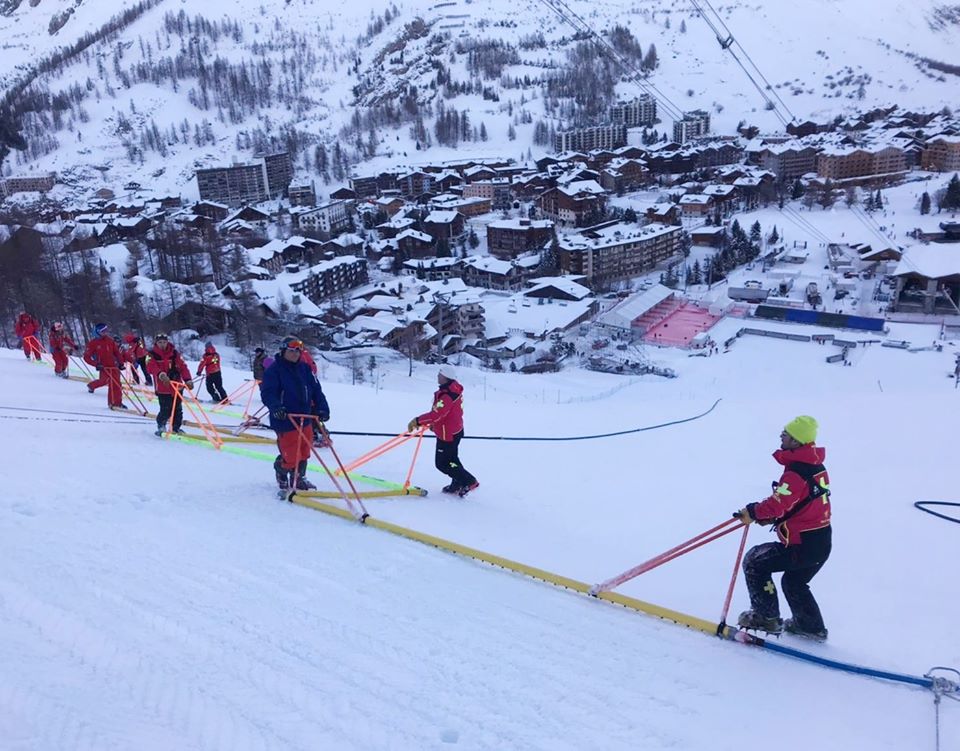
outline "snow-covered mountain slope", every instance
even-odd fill
[[[837,673],[717,640],[275,500],[269,463],[155,439],[148,422],[80,422],[118,419],[77,382],[65,382],[7,350],[0,354],[0,374],[8,397],[0,402],[0,440],[7,463],[0,512],[0,732],[5,749],[414,749],[746,748],[776,737],[781,748],[931,748],[933,697],[927,692]],[[766,493],[777,469],[769,456],[784,421],[802,411],[819,418],[834,492],[834,555],[812,584],[831,632],[827,645],[798,645],[829,657],[918,674],[935,664],[960,665],[955,629],[958,604],[945,583],[954,560],[955,526],[912,509],[916,498],[952,498],[953,443],[944,416],[953,412],[952,350],[910,353],[875,347],[857,349],[852,368],[826,365],[818,345],[744,337],[726,356],[675,360],[680,379],[635,382],[574,370],[537,378],[464,372],[467,430],[474,435],[571,435],[634,427],[687,416],[724,397],[715,411],[697,422],[614,439],[567,443],[464,442],[461,455],[482,485],[467,501],[444,497],[426,445],[412,478],[430,497],[367,501],[372,515],[586,581],[602,580],[713,525],[743,503]],[[321,360],[334,429],[393,431],[427,406],[435,368],[386,368],[379,389],[339,382],[346,372]],[[737,544],[727,537],[623,586],[623,592],[710,619],[718,617]],[[404,448],[364,468],[369,474],[399,480],[406,475],[411,453]],[[960,714],[946,701],[941,714],[944,749],[960,737]],[[336,446],[345,459],[366,452],[380,439],[339,436]],[[890,335],[924,341],[937,335],[932,328],[898,327]],[[732,612],[747,606],[743,582],[738,581]],[[817,721],[796,722],[796,707],[811,707]],[[244,373],[226,369],[227,389],[238,386]],[[749,543],[766,542],[769,534],[752,528]]]
[[[549,78],[579,70],[568,57],[577,44],[575,29],[542,2],[491,0],[413,0],[389,6],[364,0],[335,6],[321,0],[213,0],[200,6],[160,0],[150,2],[74,3],[23,3],[0,23],[6,53],[0,57],[0,80],[9,88],[51,53],[63,50],[125,11],[131,15],[117,32],[86,47],[62,67],[38,77],[36,83],[62,96],[55,112],[25,115],[31,150],[13,155],[7,166],[16,171],[55,170],[79,189],[135,181],[160,191],[194,195],[193,169],[249,157],[256,146],[272,143],[293,148],[302,177],[341,181],[346,164],[375,156],[392,163],[465,154],[519,158],[545,148],[532,142],[537,122],[561,127],[571,118],[576,87],[544,89]],[[823,118],[880,105],[929,110],[957,105],[956,77],[933,70],[906,54],[948,62],[957,28],[947,7],[935,0],[914,3],[807,0],[788,4],[735,3],[718,8],[721,17],[797,118]],[[781,125],[708,27],[689,7],[665,0],[638,5],[622,0],[599,4],[575,0],[568,6],[597,32],[606,33],[618,25],[629,29],[638,54],[655,44],[660,64],[650,78],[676,110],[703,108],[712,111],[716,132],[731,132],[741,119],[771,131]],[[416,151],[416,110],[430,133],[440,105],[466,113],[473,128],[483,124],[489,138],[449,147]],[[598,95],[635,96],[640,90],[625,79]],[[52,15],[76,8],[56,35],[47,33]],[[325,167],[315,149],[326,147]],[[338,142],[343,156],[331,154]]]

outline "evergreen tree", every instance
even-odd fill
[[[703,283],[703,275],[701,266],[699,260],[696,260],[693,265],[688,275],[688,280],[689,284],[698,285]]]
[[[682,19],[681,24],[679,29],[680,33],[686,33],[687,29],[685,22],[686,21]]]
[[[624,212],[623,217],[623,221],[629,223],[637,223],[637,216],[636,212],[632,207],[628,207]]]
[[[940,205],[941,210],[945,209],[949,211],[960,209],[960,177],[956,172],[949,182],[945,193]]]
[[[930,213],[931,205],[931,201],[929,193],[925,191],[922,195],[920,205],[920,211],[921,215],[926,215]]]
[[[485,123],[481,122],[479,132],[479,140],[483,142],[488,141],[488,135]]]
[[[804,187],[799,178],[796,178],[794,182],[792,187],[790,196],[792,200],[797,200],[803,197],[805,191]]]
[[[762,238],[762,229],[759,221],[755,221],[755,223],[751,226],[750,235],[750,242],[755,245],[759,248]]]
[[[774,226],[768,238],[768,244],[773,245],[779,242],[780,237],[776,227]]]

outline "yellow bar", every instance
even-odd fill
[[[378,519],[367,517],[365,525],[456,554],[467,557],[548,583],[587,595],[592,585],[508,559]],[[597,598],[643,613],[674,622],[714,636],[718,625],[709,621],[613,592],[602,592]],[[346,519],[356,520],[350,512],[318,501],[294,495],[292,499],[293,503]]]

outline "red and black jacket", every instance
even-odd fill
[[[432,410],[417,417],[417,424],[421,426],[429,426],[440,441],[452,441],[457,434],[463,431],[463,412],[462,399],[463,387],[459,382],[451,380],[440,386],[433,396],[433,406]]]
[[[771,495],[760,502],[748,504],[747,509],[753,519],[760,523],[774,524],[781,541],[787,546],[800,544],[802,533],[830,526],[831,517],[829,477],[824,465],[825,449],[811,444],[807,444],[795,449],[782,449],[774,452],[773,458],[785,468]]]
[[[174,392],[170,382],[178,382],[192,384],[190,370],[176,349],[171,345],[161,349],[155,345],[149,353],[147,369],[154,381],[155,390],[156,394],[173,394]],[[159,378],[160,373],[166,373],[169,378],[169,382]]]
[[[49,333],[49,338],[50,348],[52,352],[61,352],[67,349],[73,350],[77,349],[77,345],[73,341],[70,336],[61,330],[51,329]]]

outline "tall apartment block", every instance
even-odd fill
[[[259,154],[251,163],[197,170],[196,175],[198,184],[200,199],[222,203],[232,206],[257,203],[284,195],[292,179],[292,163],[287,151],[270,154]]]
[[[647,93],[629,102],[621,102],[612,107],[610,111],[610,118],[612,123],[630,127],[649,126],[657,122],[657,106],[655,98]]]
[[[709,113],[703,110],[695,110],[690,112],[684,113],[683,118],[674,122],[673,127],[673,140],[678,143],[684,143],[695,138],[708,135],[710,131],[710,117]]]

